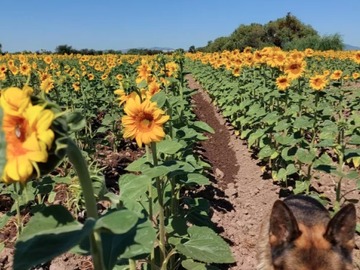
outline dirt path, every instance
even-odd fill
[[[230,128],[211,103],[209,96],[202,90],[200,85],[189,75],[188,80],[190,88],[199,89],[198,93],[193,96],[194,108],[196,114],[200,120],[205,121],[215,130],[215,134],[210,135],[208,140],[203,143],[204,155],[213,166],[214,177],[216,180],[215,187],[220,188],[213,199],[214,213],[212,220],[224,231],[220,234],[225,238],[230,241],[232,250],[236,260],[236,264],[226,269],[251,270],[255,269],[255,245],[256,245],[259,226],[265,214],[270,210],[273,203],[279,196],[279,187],[274,185],[271,180],[264,180],[259,166],[255,164],[258,162],[251,157],[251,153],[243,142],[234,135]]]

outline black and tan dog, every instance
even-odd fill
[[[356,211],[353,204],[349,204],[345,206],[332,218],[326,208],[316,200],[310,197],[297,195],[288,198],[283,201],[277,200],[274,204],[269,219],[263,224],[259,241],[257,258],[258,260],[257,270],[348,270],[353,269],[352,264],[352,251],[354,247],[354,239],[356,223]]]

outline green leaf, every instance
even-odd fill
[[[282,131],[287,130],[290,125],[287,121],[288,120],[282,120],[278,122],[273,129],[274,129],[274,131],[278,132]]]
[[[201,174],[197,173],[189,173],[187,177],[187,179],[186,183],[189,184],[205,185],[209,185],[210,183],[209,179],[205,176]]]
[[[299,148],[296,153],[296,157],[301,163],[306,164],[311,164],[314,160],[316,157],[316,155],[312,152],[306,149],[300,148]]]
[[[157,150],[159,153],[170,154],[168,155],[176,154],[179,150],[183,148],[182,144],[178,142],[168,139],[164,140],[163,140],[157,143]]]
[[[97,230],[102,230],[108,231],[114,234],[122,234],[127,232],[133,228],[136,224],[138,220],[138,217],[134,212],[124,209],[121,210],[113,211],[103,216],[97,220],[94,229]]]
[[[58,256],[74,247],[84,239],[88,238],[93,229],[95,222],[93,219],[87,219],[84,225],[74,220],[70,212],[64,207],[60,205],[55,205],[44,208],[44,210],[35,214],[28,223],[16,244],[14,259],[14,270],[19,270],[28,269],[33,266],[50,260]]]
[[[157,93],[151,97],[151,101],[156,102],[158,107],[161,108],[165,105],[167,98],[167,96],[165,92],[163,91],[161,91]]]
[[[80,130],[84,128],[86,124],[86,120],[80,112],[73,111],[75,112],[70,112],[67,114],[66,115],[66,121],[70,131],[75,132]]]
[[[282,145],[285,145],[290,146],[296,144],[297,140],[291,136],[281,135],[276,134],[274,137],[276,141],[277,142]]]
[[[279,168],[281,169],[277,172],[277,176],[278,180],[286,181],[287,176],[287,172],[286,169],[282,168]]]
[[[261,148],[261,149],[258,154],[259,159],[262,159],[272,156],[276,151],[273,149],[268,145],[264,146],[266,147]]]
[[[286,168],[286,174],[289,175],[293,174],[298,172],[298,171],[294,164],[292,163],[290,164],[288,164]]]
[[[195,260],[187,259],[188,260],[183,260],[181,264],[184,269],[191,270],[218,270],[220,269],[214,266],[213,266],[198,262],[193,261]]]
[[[262,120],[262,122],[263,122],[269,125],[272,125],[278,121],[279,117],[278,112],[274,111],[270,113],[265,116]]]
[[[295,156],[297,151],[297,147],[286,147],[282,150],[281,155],[281,157],[286,161],[293,161],[295,160]]]
[[[265,134],[265,130],[263,129],[259,129],[257,130],[253,133],[251,133],[248,139],[248,147],[252,146],[255,142],[258,139]]]
[[[345,153],[343,154],[345,154],[344,159],[347,160],[354,157],[359,157],[360,155],[360,149],[345,149]]]
[[[103,246],[104,261],[106,264],[106,269],[112,269],[119,259],[126,259],[130,258],[135,259],[140,259],[144,258],[149,255],[152,250],[154,246],[154,242],[156,238],[156,232],[149,221],[144,219],[139,221],[137,225],[132,228],[129,232],[122,234],[117,234],[103,233],[101,234]]]
[[[296,119],[293,124],[294,128],[299,129],[305,129],[313,127],[314,120],[306,116],[302,116],[297,118]]]
[[[349,144],[356,145],[360,145],[360,136],[355,134],[353,134],[350,138]]]
[[[304,192],[305,190],[306,192],[307,187],[307,183],[304,181],[295,181],[295,189],[293,190],[294,194],[299,194]]]
[[[192,226],[188,230],[190,237],[189,241],[182,244],[177,245],[176,248],[178,252],[189,258],[202,262],[209,263],[233,263],[234,261],[231,251],[227,243],[218,235],[214,231],[207,227]]]
[[[124,197],[129,198],[134,200],[138,199],[142,196],[144,196],[151,182],[151,178],[150,177],[146,175],[125,174],[120,177],[119,181],[120,191],[121,189],[120,196],[121,200],[125,199],[124,198]]]
[[[148,163],[147,157],[148,156],[144,155],[142,157],[137,159],[128,165],[125,169],[130,172],[140,172],[141,170],[142,165],[144,165],[147,161]]]
[[[3,111],[1,107],[0,109],[0,175],[2,175],[3,171],[6,161],[6,143],[5,136],[3,130]]]
[[[193,122],[193,125],[194,129],[200,132],[207,132],[213,134],[215,133],[214,129],[211,127],[206,123],[202,121],[197,121]]]

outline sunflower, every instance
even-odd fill
[[[87,74],[88,80],[92,81],[93,80],[94,80],[95,77],[93,73],[89,73]]]
[[[0,101],[0,105],[4,112],[4,113],[15,116],[19,116],[22,115],[26,108],[29,106],[30,102],[30,95],[31,91],[27,88],[22,90],[16,87],[10,87],[3,91],[1,95]]]
[[[49,65],[52,63],[52,57],[49,55],[48,55],[44,57],[44,62]]]
[[[45,79],[46,80],[41,81],[40,88],[43,91],[47,94],[48,93],[54,88],[54,81],[51,76]]]
[[[325,76],[321,75],[316,75],[312,77],[311,77],[309,81],[310,86],[313,90],[317,90],[320,91],[324,89],[328,83],[328,82]]]
[[[22,63],[20,66],[20,73],[23,75],[29,75],[31,71],[31,66],[27,63]]]
[[[353,56],[353,60],[358,64],[360,64],[360,51],[356,51]]]
[[[284,75],[282,75],[280,76],[276,79],[276,83],[277,87],[280,91],[285,91],[289,86],[290,88],[291,82],[290,78]]]
[[[73,83],[72,86],[75,91],[79,91],[80,90],[80,86],[81,86],[79,81],[77,81]]]
[[[330,79],[334,80],[338,80],[340,79],[342,75],[342,71],[340,70],[336,70],[330,75]]]
[[[5,73],[7,71],[7,67],[5,63],[1,64],[0,65],[0,73]]]
[[[142,102],[138,96],[135,97],[128,100],[124,108],[126,115],[122,117],[122,124],[124,128],[124,138],[128,138],[135,139],[139,147],[142,147],[142,144],[149,144],[152,142],[157,142],[162,140],[165,136],[165,134],[162,125],[170,118],[159,108],[158,108],[156,103],[151,101],[147,99]]]
[[[5,134],[6,142],[6,164],[4,169],[2,178],[5,183],[19,182],[24,183],[31,178],[35,170],[39,176],[39,170],[37,162],[46,162],[48,158],[48,150],[51,146],[54,139],[54,133],[50,128],[55,114],[50,110],[44,108],[44,106],[38,105],[33,106],[30,101],[29,91],[25,89],[22,90],[18,88],[12,87],[5,90],[1,98],[1,106],[4,112],[3,123],[3,130]]]
[[[148,84],[148,89],[147,93],[151,99],[152,96],[160,91],[160,85],[155,81],[152,82]]]
[[[289,61],[285,64],[284,71],[288,76],[291,79],[296,79],[300,77],[301,77],[305,70],[306,64],[306,62],[301,60],[301,61],[296,60],[292,60],[290,61]]]
[[[352,73],[352,77],[355,81],[356,80],[360,77],[360,73],[359,72],[356,72]]]

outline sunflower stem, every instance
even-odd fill
[[[19,191],[18,188],[18,183],[14,183],[14,190],[16,194],[15,204],[16,210],[17,228],[18,228],[17,233],[17,237],[19,237],[22,232],[23,226],[21,219],[20,205],[20,201],[21,189],[21,187]]]
[[[159,229],[159,237],[160,259],[160,265],[163,265],[163,263],[166,257],[166,252],[165,231],[165,222],[164,211],[163,194],[163,190],[162,183],[159,177],[156,177],[156,186],[158,199],[159,207],[159,225],[158,223]],[[151,147],[153,158],[153,165],[156,166],[158,165],[157,155],[156,144],[155,142],[151,142]]]
[[[148,187],[148,191],[149,209],[149,217],[152,224],[154,223],[153,214],[153,197],[152,186],[152,182],[151,180]],[[151,270],[154,270],[155,268],[155,258],[154,251],[153,249],[150,255]],[[145,145],[146,155],[148,163],[149,162],[151,162],[150,150],[149,145]]]
[[[83,193],[85,201],[85,205],[88,217],[96,219],[98,218],[97,208],[92,183],[86,162],[82,155],[81,151],[73,141],[69,138],[68,143],[67,154],[77,173]],[[94,231],[90,236],[90,241],[91,251],[94,267],[95,270],[99,270],[106,269],[104,265],[103,259],[103,255],[101,237],[98,231]]]

